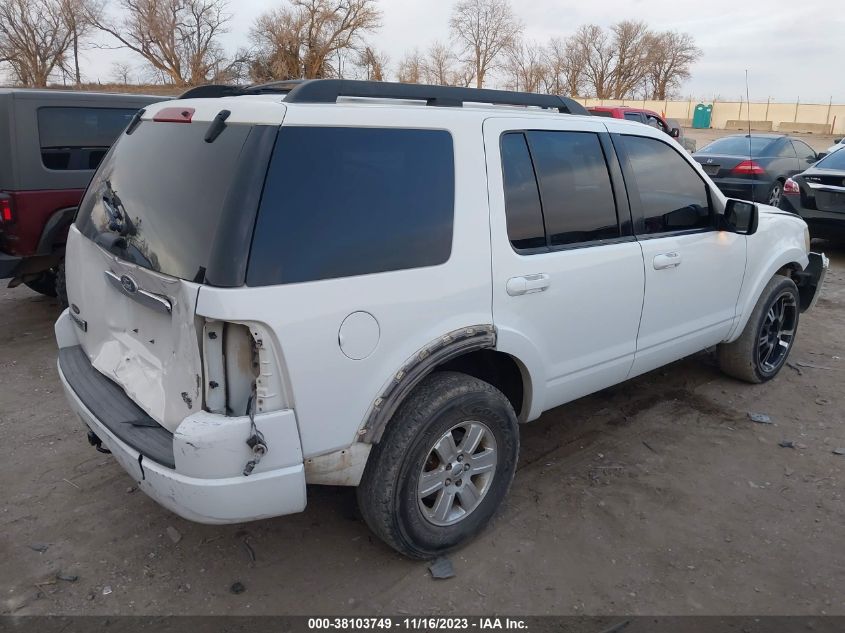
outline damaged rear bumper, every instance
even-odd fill
[[[70,379],[66,372],[73,371],[72,364],[58,362],[59,375],[69,403],[86,427],[96,435],[143,491],[166,508],[187,519],[203,523],[219,524],[240,522],[300,512],[306,505],[305,473],[295,416],[291,409],[255,415],[255,425],[264,435],[269,450],[249,477],[243,475],[244,466],[253,454],[245,442],[250,434],[250,420],[245,417],[230,417],[201,412],[187,417],[171,435],[159,426],[158,433],[169,435],[171,452],[159,449],[160,461],[156,461],[149,445],[117,425],[132,423],[101,420],[93,411],[118,410],[124,403],[115,401],[104,409],[102,401],[103,393],[82,387],[79,381]],[[65,310],[55,325],[60,348],[78,345],[69,312]],[[167,457],[172,454],[172,465]]]
[[[815,305],[821,293],[822,288],[829,266],[829,258],[823,253],[810,252],[808,255],[809,262],[807,268],[799,274],[799,282],[798,287],[800,299],[800,307],[802,312],[812,309]]]

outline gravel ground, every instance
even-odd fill
[[[22,288],[0,292],[0,614],[434,614],[502,612],[516,614],[845,614],[845,503],[845,458],[832,451],[845,446],[845,248],[821,244],[834,261],[823,296],[814,311],[804,314],[790,364],[775,381],[754,387],[721,376],[711,353],[703,353],[554,410],[523,429],[523,453],[512,492],[496,521],[478,539],[452,556],[456,578],[433,581],[425,564],[404,559],[373,538],[359,518],[351,489],[310,487],[308,509],[302,514],[242,525],[206,526],[185,522],[145,497],[112,458],[94,451],[65,403],[56,374],[52,324],[59,311],[54,301]],[[748,412],[768,413],[775,424],[754,424]]]

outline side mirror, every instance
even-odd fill
[[[816,162],[827,156],[829,154],[826,152],[821,152],[819,153],[818,153],[814,162]]]
[[[728,199],[724,213],[721,217],[720,228],[722,230],[744,235],[750,235],[756,232],[758,226],[759,212],[757,205],[749,202],[735,199]]]
[[[671,137],[676,138],[676,139],[680,137],[680,129],[678,128],[672,128],[670,132]]]
[[[835,137],[834,142],[834,144],[838,144],[842,142],[843,139],[841,138],[836,139]]]

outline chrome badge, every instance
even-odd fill
[[[127,275],[122,275],[120,278],[120,283],[124,290],[128,293],[133,294],[137,292],[138,288],[137,284],[133,278]]]

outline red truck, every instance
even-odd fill
[[[164,98],[155,96],[92,93],[50,90],[0,89],[0,184],[0,279],[10,279],[10,288],[23,283],[38,292],[63,299],[63,264],[65,240],[77,206],[95,170],[113,142],[138,110]]]
[[[656,112],[650,110],[625,106],[594,106],[587,109],[595,116],[600,116],[630,120],[646,124],[661,130],[672,137],[677,139],[680,135],[680,129],[670,126],[667,122],[665,118]]]

